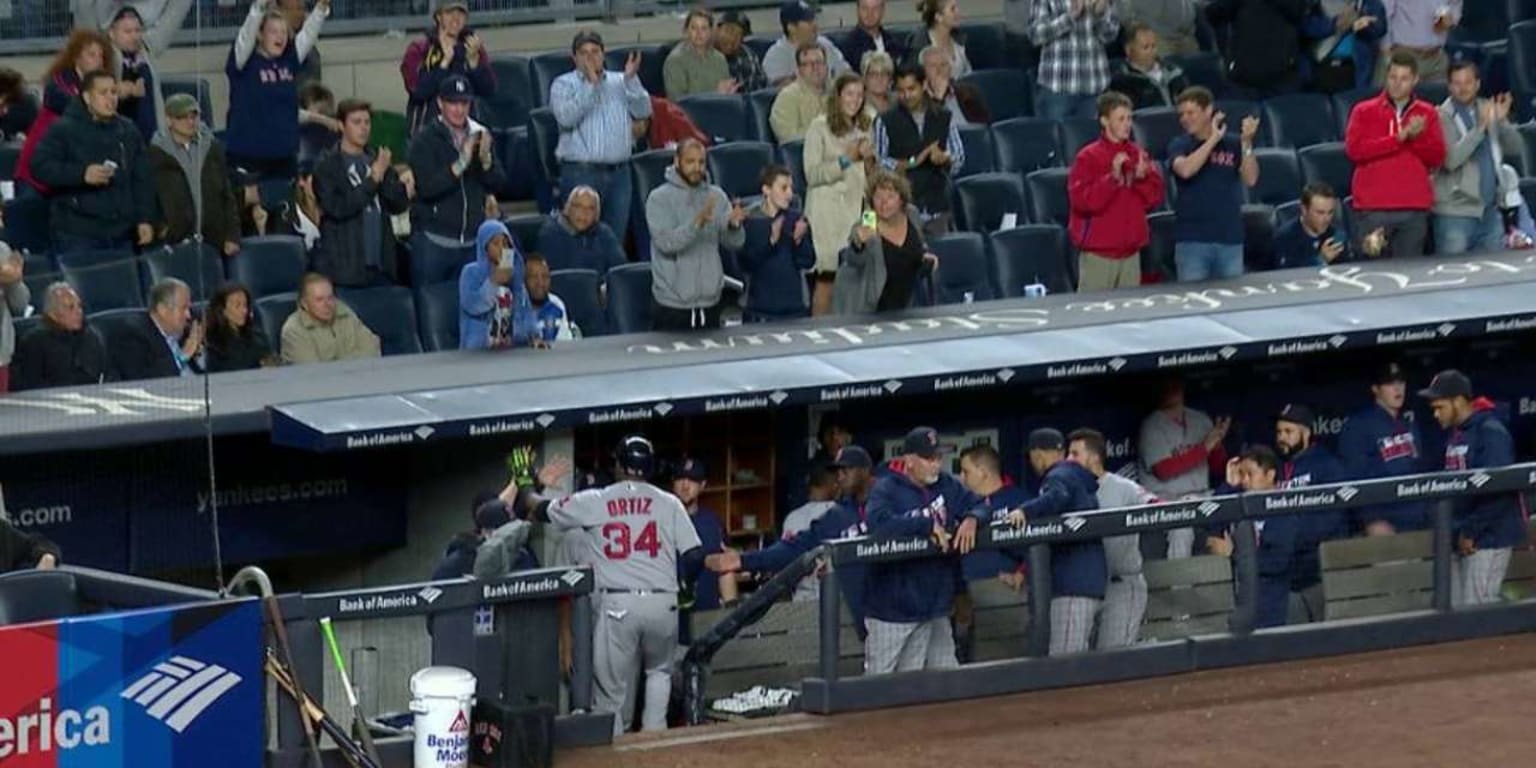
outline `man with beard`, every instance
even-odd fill
[[[1338,439],[1339,457],[1350,480],[1361,480],[1412,475],[1425,470],[1420,435],[1411,413],[1405,413],[1406,377],[1401,366],[1394,362],[1381,367],[1372,381],[1373,404],[1349,417]],[[1423,529],[1429,526],[1422,502],[1408,501],[1353,509],[1356,528],[1367,535],[1378,536]]]
[[[720,325],[720,301],[725,279],[719,248],[738,250],[746,243],[743,224],[746,214],[739,202],[733,203],[719,187],[706,182],[704,146],[691,138],[678,147],[674,166],[666,170],[665,183],[650,192],[646,205],[647,222],[652,238],[652,286],[653,298],[652,325],[654,330],[714,329]]]
[[[1297,529],[1296,550],[1291,570],[1290,624],[1320,621],[1323,617],[1323,599],[1318,548],[1324,541],[1349,537],[1348,515],[1344,511],[1322,509],[1300,515]],[[1281,488],[1299,488],[1343,481],[1346,474],[1337,459],[1322,446],[1314,442],[1313,413],[1304,405],[1288,404],[1276,415],[1276,451],[1283,462],[1279,482]]]

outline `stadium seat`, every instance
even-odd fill
[[[1244,100],[1226,99],[1218,99],[1214,105],[1216,111],[1226,114],[1227,136],[1237,139],[1240,135],[1242,119],[1246,116],[1255,116],[1261,119],[1259,133],[1255,141],[1255,146],[1271,146],[1269,126],[1263,119],[1262,104],[1258,102]]]
[[[459,345],[458,284],[446,282],[417,288],[415,292],[416,319],[419,336],[425,351],[439,351],[457,349]]]
[[[807,184],[804,163],[804,141],[798,139],[778,145],[779,153],[779,162],[790,170],[793,188],[799,197],[804,200],[807,190]]]
[[[1164,199],[1154,211],[1169,211],[1174,210],[1178,194],[1178,179],[1172,169],[1172,160],[1167,160],[1159,164],[1159,169],[1164,180]]]
[[[500,189],[495,191],[499,201],[537,201],[539,188],[537,181],[539,177],[538,161],[525,119],[523,124],[506,128],[493,129],[494,148],[503,168],[507,183]]]
[[[1520,181],[1520,189],[1528,209],[1536,216],[1536,178],[1522,178]]]
[[[66,265],[63,270],[65,280],[73,286],[80,297],[85,311],[91,313],[124,308],[144,308],[146,295],[142,289],[138,260],[129,258],[123,260],[83,267],[71,267]]]
[[[1338,201],[1334,222],[1350,239],[1354,240],[1358,229],[1358,225],[1352,197],[1346,197]],[[1427,242],[1433,242],[1432,237],[1427,239]]]
[[[1081,149],[1098,138],[1103,131],[1096,118],[1072,117],[1060,121],[1058,140],[1060,166],[1070,166]]]
[[[1521,165],[1523,169],[1522,177],[1536,177],[1536,123],[1528,123],[1516,127],[1521,138],[1522,150]],[[1513,157],[1507,160],[1514,161]]]
[[[13,326],[14,338],[17,340],[23,339],[40,325],[42,321],[42,316],[35,314],[24,318],[13,318]]]
[[[59,268],[55,259],[48,252],[23,251],[23,274],[42,273],[48,273],[57,272]]]
[[[1267,269],[1273,264],[1273,240],[1275,228],[1275,218],[1273,206],[1258,204],[1247,204],[1242,207],[1242,215],[1244,227],[1244,259],[1247,271],[1255,271]]]
[[[956,229],[984,233],[997,231],[1007,214],[1013,214],[1017,223],[1025,223],[1030,216],[1023,185],[1018,174],[1010,173],[986,173],[959,179],[953,183],[953,194],[955,199]]]
[[[512,233],[519,248],[525,253],[539,252],[539,242],[538,235],[548,217],[537,213],[515,215],[504,218],[503,222]]]
[[[241,244],[241,253],[229,260],[228,269],[230,278],[245,285],[255,298],[295,292],[307,268],[307,259],[302,238],[283,234],[245,238]]]
[[[1277,231],[1291,222],[1298,220],[1300,216],[1300,202],[1298,198],[1287,202],[1276,205],[1274,209],[1275,225]]]
[[[756,131],[751,124],[745,97],[733,94],[702,93],[684,97],[675,101],[714,144],[748,140],[757,140]]]
[[[96,312],[91,312],[87,306],[86,325],[101,339],[109,354],[112,349],[121,344],[122,340],[137,332],[139,318],[145,314],[144,308],[121,308]]]
[[[282,328],[287,319],[297,310],[297,293],[290,292],[259,297],[255,302],[254,313],[264,332],[274,353],[280,354]]]
[[[1203,51],[1199,53],[1180,55],[1171,55],[1165,58],[1169,63],[1179,66],[1183,71],[1189,85],[1206,87],[1219,99],[1226,95],[1227,83],[1225,76],[1225,65],[1220,54],[1208,51]]]
[[[641,56],[640,67],[638,75],[643,86],[652,96],[666,97],[663,75],[663,69],[666,58],[672,47],[671,43],[660,45],[642,45],[618,46],[605,50],[605,65],[609,71],[623,72],[630,52],[638,52]]]
[[[303,124],[298,127],[300,140],[297,160],[300,168],[312,168],[319,159],[321,155],[337,146],[339,141],[339,135],[325,126],[317,124]]]
[[[569,50],[552,50],[533,56],[530,60],[533,90],[532,95],[532,103],[537,106],[545,106],[549,104],[551,84],[560,76],[574,69],[574,63]]]
[[[193,302],[207,301],[213,293],[224,281],[223,263],[219,254],[210,244],[187,242],[174,247],[166,247],[144,254],[144,289],[147,293],[149,286],[164,278],[179,278],[190,287]]]
[[[970,62],[974,70],[991,70],[1016,66],[1004,56],[1007,51],[1004,26],[998,22],[969,22],[960,24],[958,28]]]
[[[754,139],[771,143],[778,143],[773,133],[770,120],[772,104],[777,95],[777,91],[771,87],[751,92],[747,95],[748,117],[751,127],[755,134]]]
[[[1063,162],[1058,145],[1057,122],[1048,118],[1024,117],[1005,121],[995,122],[990,126],[997,170],[1025,174],[1043,168],[1061,166]]]
[[[1025,180],[1032,208],[1032,223],[1066,226],[1068,222],[1070,209],[1067,190],[1068,169],[1063,168],[1051,168],[1033,172],[1026,175]]]
[[[457,282],[463,266],[475,259],[475,245],[471,243],[448,245],[419,232],[411,237],[410,244],[410,269],[411,285],[419,287],[441,282]]]
[[[988,173],[996,170],[994,163],[994,152],[988,127],[984,125],[971,125],[957,129],[965,151],[965,163],[954,171],[953,178],[962,178],[981,173]]]
[[[1259,183],[1247,190],[1248,202],[1276,205],[1295,200],[1299,197],[1302,186],[1300,168],[1295,154],[1290,148],[1261,148],[1254,151],[1254,156],[1259,166]]]
[[[1342,137],[1337,130],[1337,122],[1333,119],[1331,102],[1327,96],[1315,93],[1293,93],[1272,98],[1264,102],[1262,120],[1268,126],[1272,146],[1279,147],[1299,148],[1316,144],[1339,141]]]
[[[15,179],[15,171],[23,144],[17,141],[0,143],[0,180],[9,181]]]
[[[646,332],[650,330],[652,301],[651,280],[651,267],[649,263],[637,263],[620,266],[610,270],[605,277],[607,303],[606,312],[608,328],[613,332],[623,334]]]
[[[1353,166],[1346,154],[1342,143],[1329,143],[1303,148],[1297,154],[1303,182],[1308,184],[1319,181],[1328,182],[1341,197],[1350,195]]]
[[[362,322],[380,338],[382,355],[386,356],[421,353],[423,349],[417,330],[417,321],[415,304],[410,290],[401,286],[381,286],[362,289],[340,289],[338,298],[352,308]]]
[[[40,197],[23,197],[5,203],[5,232],[6,242],[14,249],[43,252],[50,249],[52,242],[52,234],[49,227],[50,213],[50,200]]]
[[[159,82],[164,98],[169,98],[174,95],[184,93],[194,96],[198,101],[202,122],[211,129],[214,124],[214,116],[208,80],[204,78],[184,75],[167,75],[160,76]]]
[[[1012,298],[1024,296],[1025,285],[1042,284],[1050,294],[1069,293],[1075,289],[1065,231],[1059,226],[1033,224],[989,234],[988,238],[991,251],[992,274],[995,287],[1001,297]]]
[[[1437,107],[1445,101],[1449,96],[1448,84],[1443,82],[1421,82],[1415,88],[1415,96]]]
[[[1508,58],[1509,86],[1514,95],[1515,106],[1519,120],[1526,121],[1536,118],[1536,20],[1518,22],[1508,29]]]
[[[506,53],[499,53],[491,58],[491,65],[496,77],[496,88],[493,94],[481,100],[480,111],[482,122],[493,128],[505,128],[526,126],[529,111],[540,102],[533,97],[533,77],[529,57]]]
[[[1009,68],[1005,69],[983,69],[979,67],[958,81],[976,87],[984,100],[993,121],[1033,115],[1033,90],[1030,75],[1022,70]],[[972,49],[967,45],[967,53]]]
[[[1172,107],[1156,107],[1137,110],[1133,113],[1133,128],[1135,141],[1146,149],[1152,157],[1158,160],[1167,160],[1169,145],[1172,140],[1185,134],[1179,123],[1177,110]]]
[[[61,269],[77,269],[95,266],[134,258],[134,254],[127,250],[115,250],[101,249],[99,250],[86,250],[57,255],[55,259]]]
[[[43,313],[47,288],[54,283],[64,281],[64,276],[57,272],[40,272],[24,271],[23,282],[30,291],[30,303],[37,314]]]
[[[1354,105],[1381,94],[1381,88],[1370,86],[1337,93],[1331,95],[1332,108],[1338,136],[1342,138],[1346,136],[1349,117]]]
[[[726,195],[733,200],[761,195],[760,175],[763,169],[777,160],[773,145],[765,142],[748,142],[742,141],[714,146],[708,150],[707,163],[711,180],[725,191]]]
[[[528,134],[537,163],[534,166],[537,173],[536,198],[542,211],[552,208],[555,202],[555,191],[559,183],[559,171],[555,153],[558,144],[559,130],[553,112],[548,108],[537,108],[530,111],[528,121]]]
[[[744,39],[743,44],[754,52],[760,61],[779,36],[776,29],[773,34],[752,35]]]
[[[551,292],[564,302],[567,312],[567,319],[578,327],[583,338],[604,335],[607,329],[601,302],[600,289],[602,278],[594,270],[576,269],[556,270],[551,273]]]
[[[1142,252],[1142,273],[1144,282],[1158,282],[1169,283],[1177,281],[1177,267],[1175,257],[1175,234],[1176,218],[1173,212],[1160,212],[1148,215],[1147,220],[1150,235],[1149,244]]]
[[[666,169],[674,163],[675,151],[671,149],[645,151],[632,156],[630,162],[632,177],[632,198],[630,231],[634,235],[637,255],[641,260],[650,259],[648,225],[646,221],[645,204],[650,192],[664,182]]]
[[[986,242],[981,234],[974,232],[957,232],[930,239],[927,244],[929,250],[939,258],[939,267],[935,273],[936,304],[960,304],[975,301],[988,301],[996,298],[989,274]]]

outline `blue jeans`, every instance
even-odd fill
[[[1213,279],[1225,279],[1241,276],[1244,272],[1244,253],[1242,244],[1234,244],[1191,242],[1178,242],[1175,246],[1175,258],[1178,281],[1183,282],[1198,282]]]
[[[560,186],[562,208],[566,196],[578,186],[587,186],[596,190],[601,198],[600,219],[610,227],[621,244],[625,241],[630,218],[632,189],[632,179],[628,164],[608,165],[568,162],[560,162]]]
[[[1092,116],[1093,107],[1097,99],[1097,94],[1081,94],[1056,92],[1042,85],[1036,84],[1035,111],[1037,117],[1060,120],[1072,117]]]
[[[1502,214],[1495,206],[1489,206],[1482,218],[1436,215],[1433,223],[1436,255],[1451,255],[1471,252],[1494,252],[1503,250],[1504,229]]]

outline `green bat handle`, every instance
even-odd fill
[[[357,705],[356,695],[351,685],[339,646],[332,627],[332,623],[330,617],[322,617],[319,621],[322,632],[326,638],[349,700],[349,704],[354,707]]]

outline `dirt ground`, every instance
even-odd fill
[[[746,723],[632,736],[609,748],[565,752],[556,757],[559,768],[710,766],[745,768],[832,766],[836,768],[925,766],[1137,766],[1337,766],[1350,768],[1426,766],[1530,765],[1536,753],[1536,634],[1300,662],[1231,669],[1123,683],[828,717],[798,715]]]

